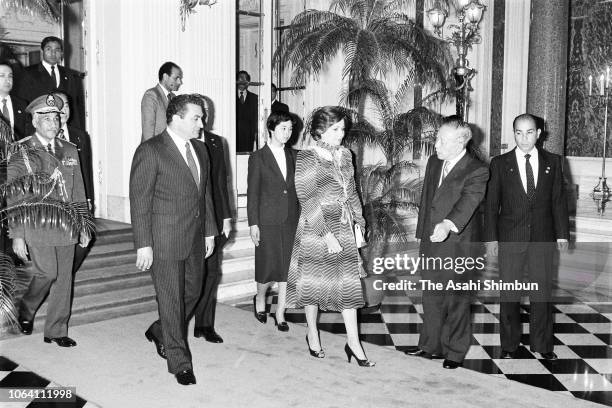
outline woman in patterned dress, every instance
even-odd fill
[[[311,147],[298,153],[296,166],[295,185],[301,209],[288,275],[287,292],[287,307],[298,308],[304,307],[308,326],[307,342],[311,356],[322,358],[326,355],[321,347],[317,327],[318,309],[341,312],[347,332],[347,342],[345,349],[348,359],[355,357],[361,367],[375,365],[367,359],[359,340],[356,312],[364,303],[360,278],[366,275],[361,266],[353,230],[355,223],[365,228],[361,204],[355,188],[354,170],[350,151],[340,145],[350,121],[339,107],[328,106],[319,109],[313,114],[310,133],[316,143]]]

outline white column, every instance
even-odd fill
[[[504,53],[504,78],[502,102],[501,154],[515,147],[512,129],[512,121],[518,115],[524,113],[526,109],[529,50],[529,33],[531,0],[513,0],[506,1],[505,14]]]
[[[158,83],[158,69],[165,61],[173,61],[184,70],[184,84],[178,93],[198,92],[212,99],[210,124],[212,131],[226,138],[230,153],[231,179],[235,181],[235,19],[235,2],[227,1],[220,2],[211,7],[198,6],[195,13],[188,18],[185,31],[181,32],[178,2],[161,0],[100,1],[86,0],[87,22],[87,87],[97,199],[97,216],[129,222],[129,176],[133,154],[141,139],[140,102],[144,91]]]

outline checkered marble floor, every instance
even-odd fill
[[[0,356],[0,388],[54,388],[62,386],[42,377],[17,363],[5,357]],[[0,402],[0,406],[9,408],[49,408],[53,407],[58,408],[99,408],[99,406],[85,400],[77,395],[75,402]]]
[[[529,350],[529,304],[522,305],[523,338],[515,359],[500,359],[501,349],[499,335],[499,305],[497,297],[479,297],[471,306],[473,335],[472,344],[464,363],[465,368],[513,380],[606,405],[612,406],[612,302],[579,302],[567,294],[554,304],[555,322],[554,326],[555,340],[555,352],[560,359],[548,362]],[[393,292],[386,296],[379,311],[367,314],[359,313],[360,335],[362,341],[392,348],[401,351],[417,345],[422,321],[422,307],[417,296],[407,296]],[[345,333],[341,314],[322,312],[319,319],[319,329],[333,333]],[[305,324],[305,317],[302,310],[286,310],[286,319],[291,322]],[[276,296],[268,296],[267,311],[273,313],[276,308]],[[252,311],[252,303],[246,302],[235,306]]]

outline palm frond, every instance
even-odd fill
[[[61,16],[61,8],[65,2],[64,0],[55,1],[47,0],[1,0],[2,5],[8,9],[17,10],[21,10],[31,14],[32,15],[37,15],[51,21],[58,21]]]
[[[17,325],[18,319],[14,298],[16,286],[17,274],[13,258],[9,255],[3,252],[0,252],[0,332],[5,331]]]
[[[65,202],[53,199],[46,199],[31,198],[19,201],[0,210],[2,219],[6,219],[11,226],[25,226],[36,229],[43,228],[58,228],[63,230],[75,237],[82,233],[92,236],[95,231],[95,225],[94,220],[89,211],[87,203]]]

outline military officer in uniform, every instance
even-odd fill
[[[72,268],[76,242],[87,247],[92,232],[85,229],[72,229],[70,225],[62,227],[62,222],[55,222],[53,215],[42,209],[40,219],[26,220],[22,217],[9,217],[9,234],[13,241],[13,249],[16,255],[25,261],[29,255],[32,261],[33,277],[19,305],[19,323],[24,334],[32,334],[35,314],[48,293],[48,306],[44,331],[44,341],[63,347],[76,347],[76,342],[68,336],[68,322],[70,315],[72,285],[73,281]],[[38,203],[44,198],[66,203],[82,214],[87,214],[87,203],[77,148],[70,142],[56,138],[60,129],[60,112],[63,105],[62,98],[50,94],[38,97],[27,106],[26,111],[31,114],[35,133],[19,141],[7,166],[7,182],[25,180],[34,186],[24,192],[8,195],[7,200],[9,207],[24,201]],[[29,191],[36,191],[35,196]]]

